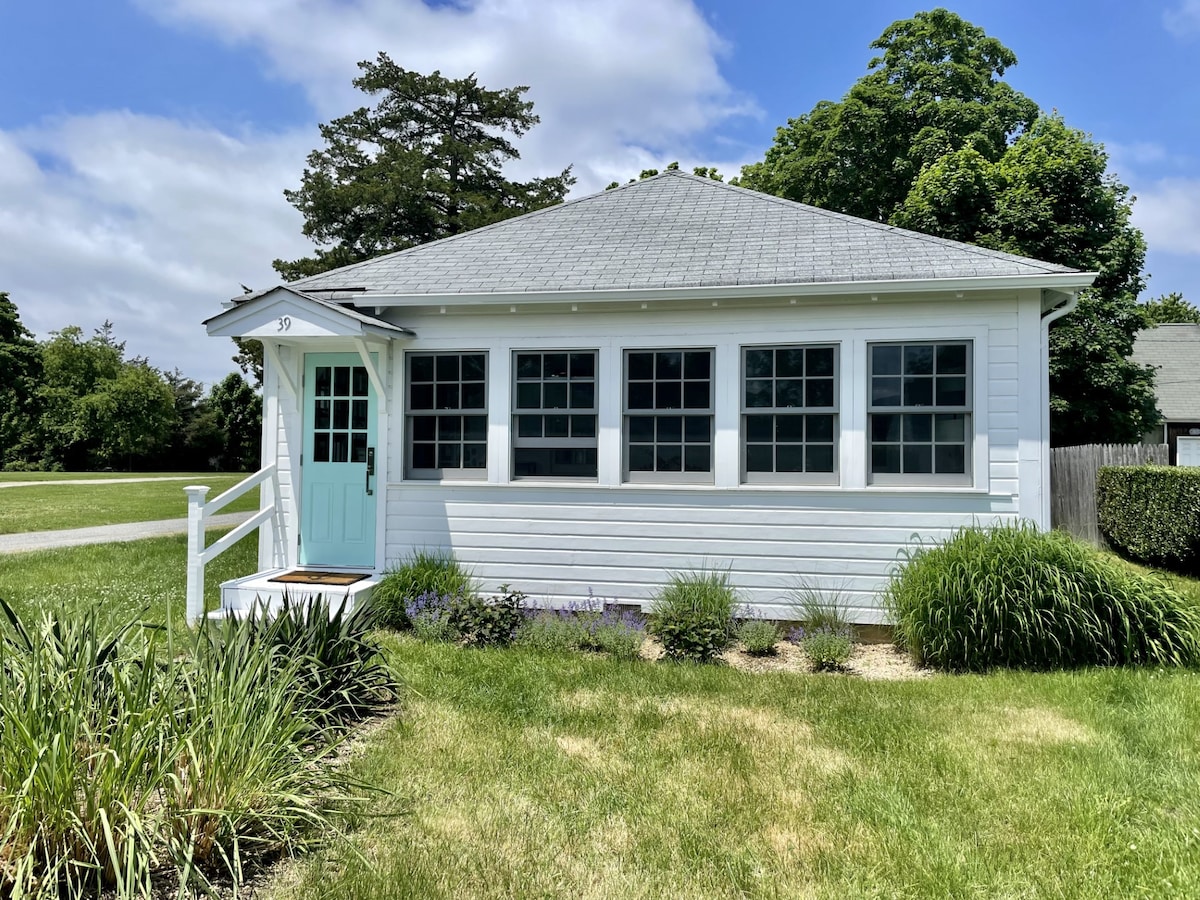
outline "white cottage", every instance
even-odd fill
[[[1021,518],[1049,527],[1047,331],[1094,274],[889,227],[670,170],[656,177],[238,299],[206,323],[210,336],[256,338],[265,345],[263,510],[248,527],[260,527],[260,575],[223,586],[223,604],[235,607],[283,586],[269,579],[295,569],[365,574],[350,591],[369,590],[377,575],[416,548],[450,548],[490,588],[507,581],[543,603],[562,604],[590,596],[643,604],[672,571],[724,567],[762,615],[788,617],[787,592],[798,580],[844,593],[858,622],[883,621],[878,593],[900,552],[915,539],[939,541],[961,525]],[[195,553],[193,575],[211,557]],[[194,537],[204,518],[196,504]]]

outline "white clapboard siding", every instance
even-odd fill
[[[944,539],[960,526],[1013,518],[1012,499],[977,494],[948,497],[825,493],[817,497],[785,492],[649,490],[625,487],[615,491],[595,487],[564,490],[538,486],[405,483],[388,487],[387,556],[396,563],[417,548],[448,548],[467,564],[490,590],[505,582],[519,587],[540,603],[561,604],[593,595],[644,604],[671,571],[727,567],[746,598],[763,615],[789,618],[787,592],[802,581],[824,590],[843,592],[859,621],[880,621],[878,592],[904,549],[914,546],[914,535],[929,543]]]
[[[443,310],[432,307],[386,309],[387,319],[413,330],[417,337],[393,341],[383,360],[391,390],[380,442],[382,548],[376,569],[397,563],[416,548],[451,548],[489,590],[507,582],[543,604],[560,604],[593,596],[645,604],[671,572],[707,567],[728,568],[747,601],[763,615],[790,618],[789,591],[802,581],[822,590],[840,592],[859,622],[883,621],[879,592],[908,547],[943,540],[959,527],[1009,520],[1040,507],[1040,465],[1028,439],[1040,435],[1040,397],[1022,374],[1042,365],[1039,346],[1019,337],[1038,331],[1040,291],[1009,291],[936,299],[917,296],[778,302],[774,306],[728,303],[637,309],[637,303],[547,311],[515,306]],[[866,483],[866,357],[872,341],[970,339],[974,348],[974,484],[966,488],[873,488]],[[840,486],[748,487],[738,485],[740,350],[745,345],[836,343],[840,348],[839,380]],[[624,349],[712,346],[716,352],[716,471],[713,484],[635,486],[621,482],[621,362]],[[513,482],[507,476],[511,419],[510,353],[523,349],[597,349],[601,474],[597,484]],[[489,359],[489,468],[486,481],[441,483],[405,480],[405,351],[485,351]],[[300,411],[275,380],[268,378],[269,407],[294,560],[301,439]],[[299,385],[300,347],[281,355]]]

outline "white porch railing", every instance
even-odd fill
[[[189,625],[198,621],[204,614],[204,596],[205,566],[242,538],[259,528],[268,521],[274,520],[276,546],[282,545],[282,520],[279,485],[276,463],[271,463],[206,504],[203,500],[210,488],[206,486],[189,486],[184,488],[188,502],[186,615]],[[260,509],[257,513],[206,548],[206,519],[253,488],[264,484],[269,486],[272,501]]]

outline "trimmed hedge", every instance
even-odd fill
[[[1026,523],[985,528],[963,528],[944,544],[918,547],[900,567],[885,594],[899,643],[908,649],[917,664],[952,671],[985,671],[998,667],[1043,670],[1089,665],[1195,665],[1200,659],[1200,609],[1156,576],[1138,574],[1120,561],[1076,541],[1063,532],[1040,532]]]
[[[1100,468],[1097,478],[1097,506],[1099,526],[1109,544],[1122,555],[1142,563],[1188,574],[1200,572],[1200,468],[1160,466],[1115,466]]]

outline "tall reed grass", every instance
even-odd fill
[[[366,791],[332,761],[343,732],[326,727],[302,689],[305,658],[289,655],[284,645],[264,645],[254,628],[229,625],[225,640],[217,641],[203,629],[181,646],[167,629],[132,624],[108,633],[93,610],[67,619],[47,615],[33,623],[23,621],[0,599],[5,625],[0,631],[0,897],[149,896],[167,872],[181,889],[206,888],[215,878],[240,882],[248,854],[298,851],[339,832],[342,810]]]

